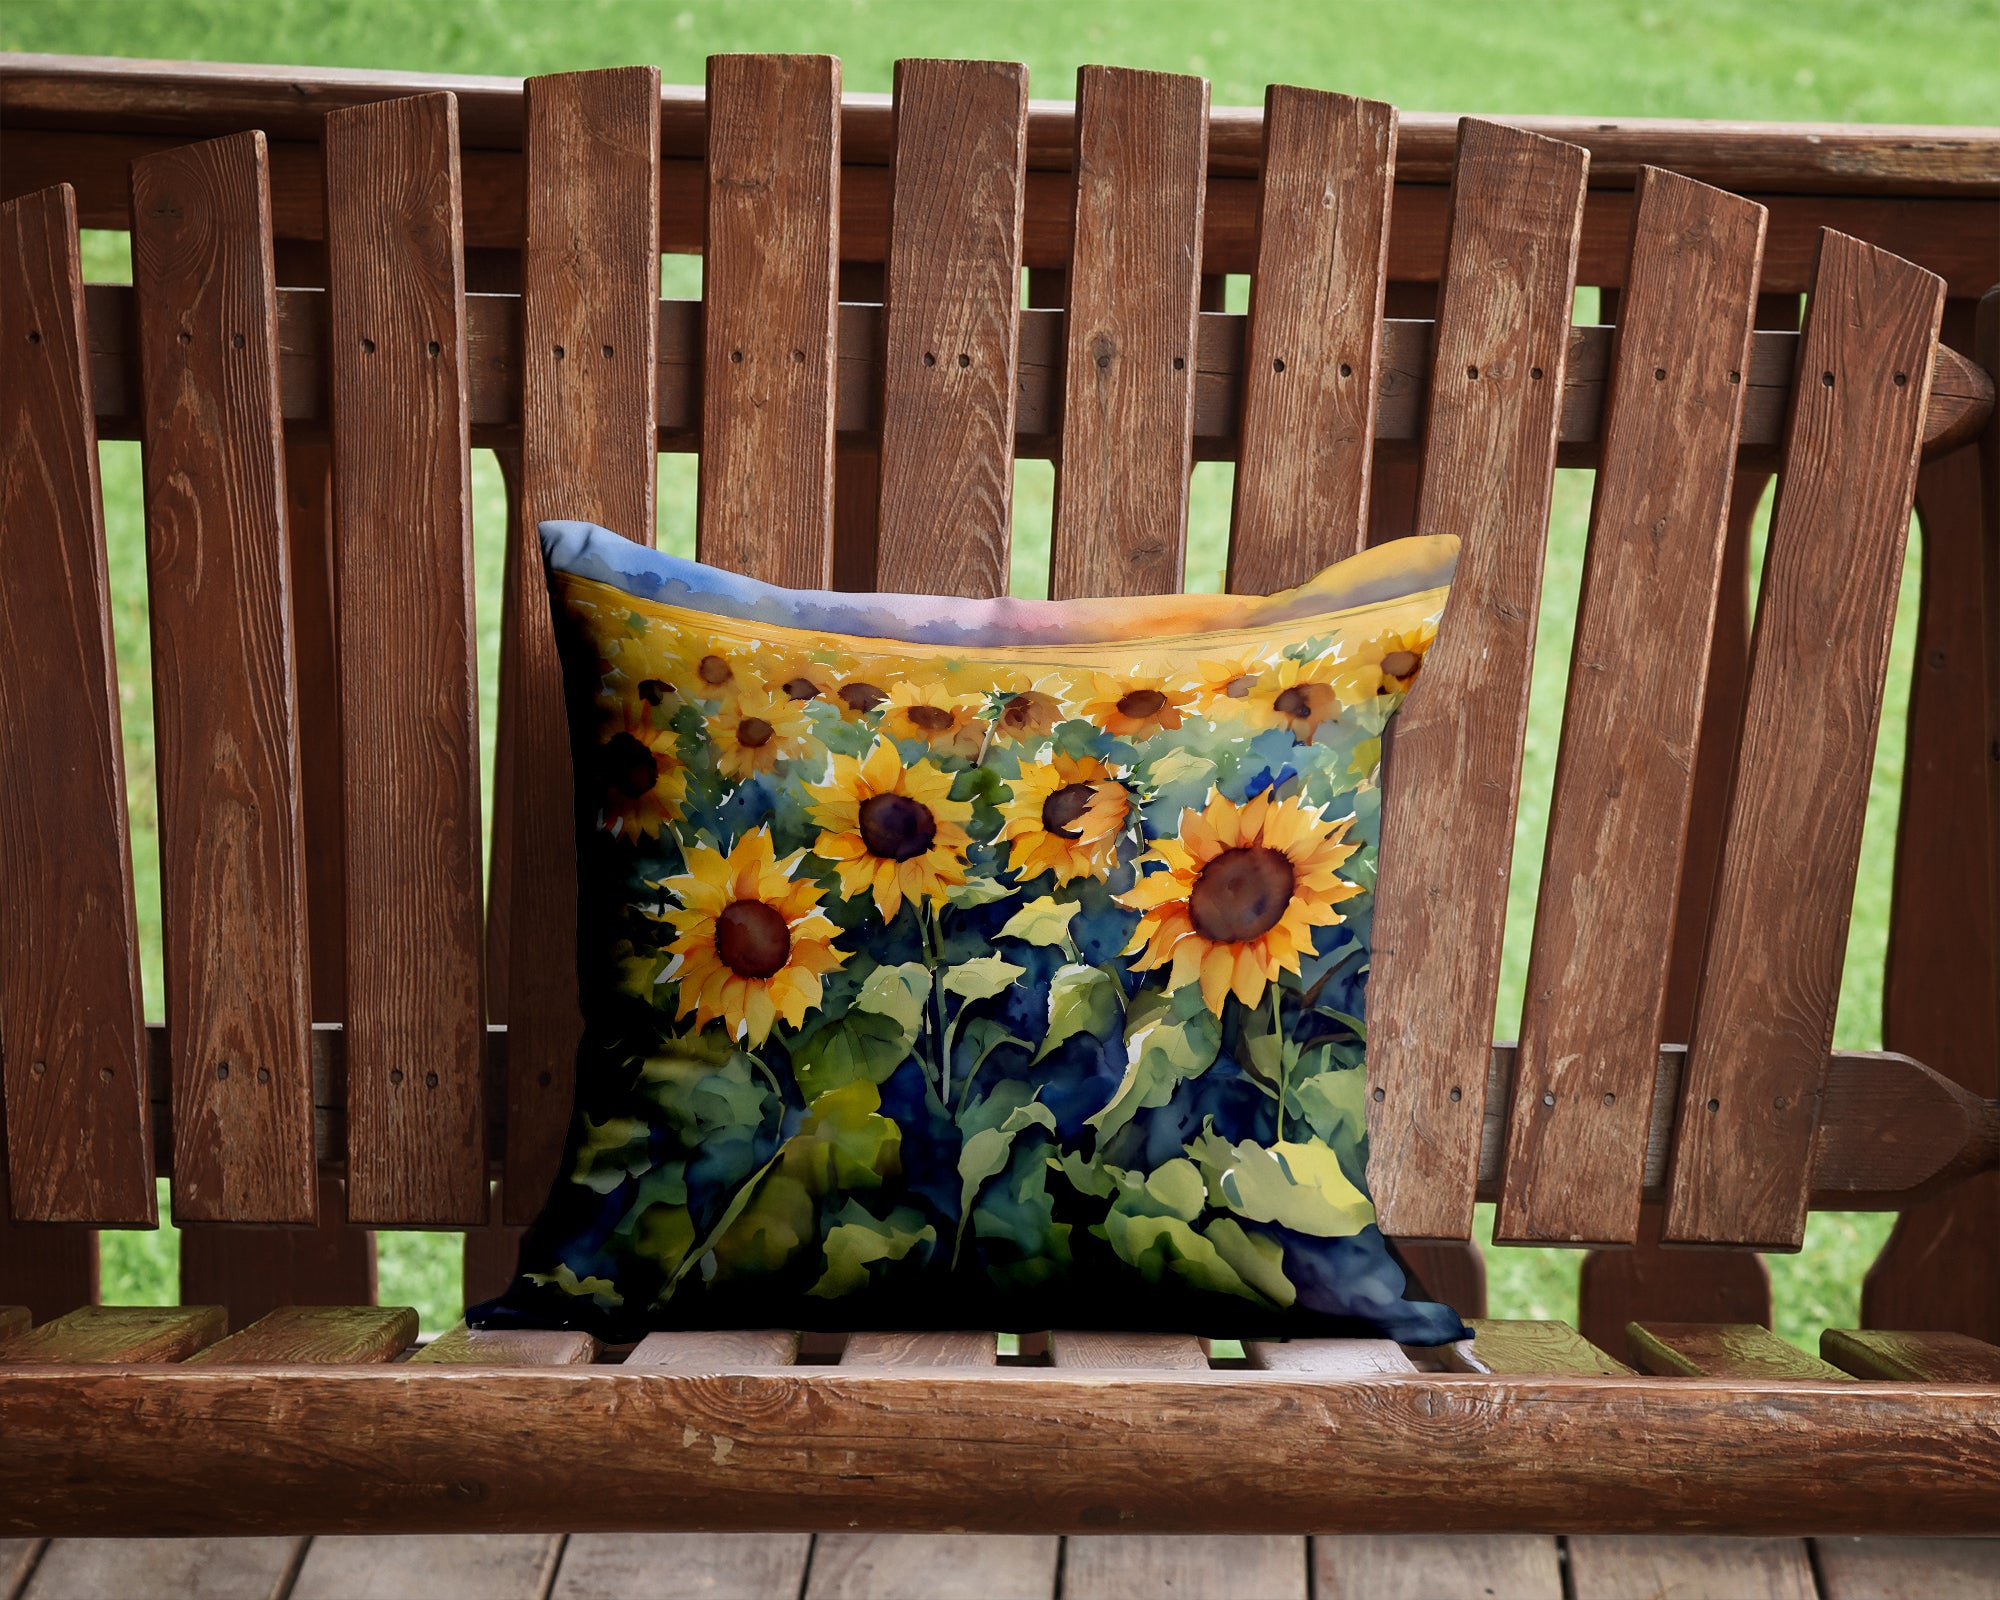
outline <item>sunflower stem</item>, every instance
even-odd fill
[[[1288,1068],[1283,1043],[1279,986],[1275,980],[1268,983],[1272,1037],[1278,1042],[1278,1092],[1276,1102],[1276,1138],[1281,1144],[1284,1139],[1285,1096],[1288,1085]]]
[[[916,904],[920,932],[932,980],[930,1030],[934,1057],[935,1081],[940,1104],[949,1108],[949,1041],[944,1024],[945,1003],[942,986],[943,975],[940,956],[941,932],[937,924],[940,913],[938,906],[920,900]]]

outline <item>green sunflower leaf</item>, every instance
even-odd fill
[[[1049,1028],[1034,1059],[1041,1060],[1068,1039],[1082,1032],[1105,1038],[1122,1015],[1122,988],[1104,969],[1078,964],[1068,964],[1058,969],[1051,982],[1049,997]]]
[[[869,976],[854,1002],[855,1009],[892,1017],[913,1035],[922,1025],[925,1006],[931,991],[930,974],[922,963],[910,962],[879,967]]]
[[[966,909],[996,902],[1016,892],[1014,888],[990,877],[970,877],[963,883],[949,886],[945,892],[947,902],[956,908]]]
[[[944,975],[943,986],[947,992],[956,994],[968,1001],[985,999],[1004,992],[1027,970],[998,956],[985,956],[957,963]]]
[[[823,1274],[808,1294],[830,1300],[866,1287],[871,1277],[869,1268],[876,1263],[900,1261],[916,1252],[920,1261],[927,1259],[936,1242],[936,1231],[914,1207],[897,1206],[886,1219],[876,1218],[857,1202],[850,1199],[837,1215],[839,1220],[827,1229],[823,1244],[827,1265]]]
[[[1214,1063],[1220,1048],[1220,1032],[1214,1018],[1203,1008],[1184,1021],[1148,1020],[1127,1032],[1128,1066],[1110,1102],[1085,1121],[1099,1130],[1099,1146],[1131,1121],[1140,1110],[1166,1106],[1181,1083],[1204,1073]]]
[[[1069,925],[1082,908],[1077,902],[1059,902],[1051,896],[1043,896],[1029,903],[1011,917],[999,930],[999,936],[1016,938],[1037,946],[1052,946],[1066,943],[1070,938]]]

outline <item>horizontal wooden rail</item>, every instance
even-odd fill
[[[1981,1099],[1924,1064],[1894,1053],[1836,1051],[1832,1054],[1813,1175],[1812,1206],[1822,1210],[1897,1210],[1981,1171],[2000,1168],[2000,1102]],[[322,1167],[338,1170],[346,1150],[345,1035],[340,1024],[319,1023],[312,1030],[316,1150]],[[1503,1178],[1505,1121],[1513,1087],[1515,1046],[1499,1042],[1492,1051],[1478,1173],[1479,1199],[1498,1200]],[[1661,1048],[1656,1073],[1643,1182],[1646,1199],[1662,1197],[1685,1048],[1677,1044]],[[172,1173],[173,1143],[166,1030],[156,1024],[148,1029],[150,1099],[157,1160],[161,1173]],[[506,1028],[488,1025],[486,1152],[493,1175],[500,1176],[505,1147]]]
[[[256,125],[276,139],[316,139],[326,111],[387,98],[446,90],[456,93],[467,147],[520,150],[523,140],[522,79],[505,77],[27,54],[0,55],[0,124],[11,127],[166,133],[197,139]],[[1531,116],[1496,119],[1591,150],[1591,183],[1599,188],[1631,188],[1642,165],[1660,165],[1719,186],[1806,193],[2000,196],[2000,133],[1991,128]],[[1452,113],[1405,112],[1400,117],[1397,166],[1403,181],[1441,184],[1449,178],[1459,117]],[[1216,106],[1210,112],[1207,161],[1212,174],[1254,175],[1264,141],[1262,107]],[[887,95],[851,93],[842,96],[843,159],[856,164],[887,165],[892,145],[891,106]],[[1069,171],[1074,157],[1074,108],[1066,99],[1031,102],[1027,161],[1033,170]],[[698,159],[706,144],[706,106],[699,87],[664,86],[660,108],[664,156]],[[1070,90],[1067,82],[1035,86]]]
[[[471,425],[474,445],[506,444],[520,417],[520,302],[514,294],[467,296]],[[102,437],[138,436],[138,368],[131,289],[102,283],[87,288],[93,387]],[[1247,318],[1234,313],[1203,313],[1198,324],[1195,453],[1201,459],[1233,459],[1237,453]],[[657,402],[660,449],[692,452],[700,439],[702,308],[698,301],[662,300],[660,306]],[[326,419],[327,329],[324,291],[286,288],[279,293],[280,401],[287,423],[324,426]],[[1017,454],[1045,458],[1056,451],[1062,388],[1062,311],[1032,309],[1021,312],[1018,366]],[[1384,325],[1376,436],[1379,442],[1410,442],[1420,438],[1433,323],[1392,319]],[[1572,329],[1560,434],[1563,465],[1594,466],[1609,371],[1613,329],[1580,324]],[[881,307],[846,303],[840,310],[836,427],[845,436],[869,436],[879,430]],[[1797,332],[1758,331],[1748,369],[1741,446],[1747,455],[1768,454],[1779,446],[1798,347]],[[1977,435],[1994,405],[1994,379],[1962,355],[1940,346],[1926,431],[1926,453],[1940,453]]]

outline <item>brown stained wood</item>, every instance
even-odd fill
[[[1780,496],[1774,512],[1752,655],[1745,721],[1677,1130],[1665,1239],[1796,1249],[1802,1240],[1814,1138],[1833,1023],[1932,354],[1944,296],[1940,279],[1871,247],[1829,232],[1804,330]]]
[[[1205,78],[1086,66],[1077,75],[1075,253],[1068,266],[1062,442],[1057,466],[1050,583],[1052,598],[1176,593],[1182,586],[1194,401],[1208,90]]]
[[[144,1040],[118,695],[110,627],[101,500],[73,196],[64,186],[0,205],[0,573],[0,900],[8,947],[0,968],[0,1037],[4,1037],[7,1164],[15,1220],[155,1224],[156,1211],[144,1077]]]
[[[1755,1596],[1759,1600],[1818,1600],[1805,1541],[1797,1539],[1709,1539],[1656,1535],[1572,1536],[1567,1542],[1572,1600],[1629,1600],[1633,1596],[1670,1596],[1677,1600],[1711,1596],[1726,1600]]]
[[[187,1224],[180,1228],[180,1299],[187,1304],[218,1304],[227,1307],[233,1325],[241,1328],[284,1306],[371,1305],[377,1297],[376,1244],[372,1231],[346,1223],[345,1188],[336,1173],[319,1170],[319,1222],[311,1228],[240,1227],[232,1224]]]
[[[409,1307],[356,1306],[290,1306],[272,1312],[189,1358],[193,1364],[225,1365],[330,1364],[390,1361],[415,1342],[418,1330],[417,1313]]]
[[[97,1299],[99,1276],[98,1240],[96,1230],[77,1224],[18,1223],[8,1218],[4,1182],[0,1180],[0,1302],[25,1307],[36,1320],[48,1320]]]
[[[972,597],[1004,595],[1008,584],[1028,81],[1027,68],[1010,62],[898,61],[895,71],[896,144],[883,324],[879,514],[876,569],[884,587]]]
[[[1991,419],[1980,437],[1981,513],[1983,532],[1983,589],[1986,618],[2000,620],[2000,416]],[[1989,909],[1993,920],[1991,937],[1996,963],[2000,963],[2000,773],[1989,767]],[[2000,376],[2000,285],[1984,294],[1977,311],[1975,348],[1982,366]],[[1989,628],[1986,637],[1988,749],[2000,748],[2000,629]],[[2000,1034],[2000,984],[1993,991],[1996,1034]]]
[[[670,1592],[723,1600],[795,1599],[804,1585],[813,1538],[807,1534],[641,1533],[572,1535],[566,1539],[549,1600],[660,1600],[663,1577],[670,1574]]]
[[[1411,1285],[1409,1292],[1450,1305],[1464,1317],[1485,1315],[1487,1307],[1488,1278],[1484,1256],[1477,1244],[1470,1241],[1424,1241],[1392,1240]],[[1481,1141],[1481,1198],[1496,1198],[1498,1192],[1500,1145],[1496,1130],[1490,1126]],[[1489,1106],[1492,1087],[1489,1077]]]
[[[331,450],[326,440],[304,438],[294,429],[285,440],[286,523],[290,547],[291,638],[298,705],[310,709],[297,725],[312,1012],[314,1022],[344,1022],[346,1014],[345,965],[345,876],[339,672],[335,615],[336,571],[333,541]]]
[[[994,1335],[978,1333],[856,1333],[849,1335],[839,1362],[843,1367],[989,1367],[997,1364],[997,1347]]]
[[[62,1315],[0,1345],[0,1364],[79,1365],[178,1362],[219,1338],[227,1331],[226,1315],[222,1307],[86,1306]]]
[[[1312,1543],[1315,1600],[1440,1600],[1444,1597],[1477,1597],[1481,1600],[1564,1600],[1560,1554],[1554,1537],[1527,1535],[1470,1535],[1446,1534],[1391,1536],[1359,1534],[1316,1537]]]
[[[1508,1176],[1494,1228],[1497,1242],[1633,1242],[1638,1236],[1642,1169],[1667,988],[1676,889],[1691,802],[1709,644],[1722,574],[1745,369],[1748,365],[1764,217],[1761,207],[1651,168],[1642,176],[1633,233],[1633,262],[1621,303],[1576,636],[1527,981],[1509,1133]]]
[[[286,1600],[425,1600],[543,1600],[563,1552],[563,1540],[546,1533],[443,1534],[429,1537],[324,1537],[313,1540]]]
[[[598,1342],[588,1334],[572,1330],[473,1330],[461,1321],[410,1356],[411,1363],[439,1365],[515,1367],[560,1367],[587,1364],[597,1360]]]
[[[1856,1538],[1823,1536],[1812,1541],[1822,1600],[1987,1600],[2000,1589],[2000,1540],[1974,1538],[1960,1539]]]
[[[166,1005],[174,1064],[176,1220],[311,1223],[316,1215],[310,1048],[311,1005],[296,681],[287,627],[290,581],[268,177],[263,136],[254,132],[149,157],[133,166],[132,266],[141,352],[149,611],[152,639]]]
[[[110,1597],[148,1597],[157,1600],[268,1600],[285,1595],[308,1542],[303,1538],[278,1536],[246,1539],[126,1538],[107,1537],[51,1540],[18,1600],[106,1600]],[[0,1586],[0,1595],[14,1592]]]
[[[1388,766],[1370,986],[1369,1118],[1375,1198],[1382,1231],[1395,1237],[1464,1239],[1470,1231],[1488,1042],[1497,987],[1507,885],[1587,161],[1583,150],[1469,118],[1461,128],[1448,267],[1440,293],[1416,528],[1463,539],[1447,620],[1398,719]]]
[[[1665,1207],[1651,1196],[1641,1209],[1638,1241],[1634,1246],[1587,1251],[1580,1269],[1578,1327],[1586,1339],[1606,1350],[1629,1354],[1628,1327],[1633,1322],[1695,1320],[1712,1323],[1769,1326],[1773,1318],[1771,1276],[1764,1258],[1753,1252],[1720,1248],[1703,1250],[1664,1247],[1661,1240]],[[1668,1117],[1675,1102],[1670,1095],[1656,1101]],[[1877,1124],[1860,1138],[1880,1138],[1885,1124]],[[1665,1169],[1666,1145],[1658,1146],[1661,1172]]]
[[[1782,1340],[1764,1325],[1752,1324],[1634,1322],[1627,1329],[1628,1342],[1640,1371],[1669,1376],[1782,1377],[1840,1380],[1848,1374]]]
[[[1365,547],[1391,201],[1396,159],[1397,111],[1387,104],[1274,84],[1266,90],[1256,269],[1252,283],[1243,377],[1241,456],[1235,480],[1228,586],[1235,593],[1268,593],[1303,582],[1324,566]]]
[[[347,904],[349,1218],[358,1222],[427,1224],[478,1223],[485,1215],[478,751],[468,483],[465,348],[455,105],[448,96],[430,96],[333,113],[325,130],[330,238],[329,336],[339,590]]]
[[[798,1333],[784,1330],[658,1332],[646,1336],[626,1357],[623,1365],[726,1372],[745,1367],[790,1366],[798,1356],[800,1340]]]
[[[698,552],[703,561],[783,586],[824,588],[831,574],[838,216],[840,199],[839,62],[830,56],[715,56],[709,60],[703,366]]]
[[[1200,1338],[1166,1334],[1126,1334],[1054,1330],[1049,1337],[1049,1356],[1051,1366],[1083,1370],[1175,1370],[1200,1371],[1208,1369],[1208,1355]]]
[[[1474,1339],[1445,1347],[1439,1353],[1449,1370],[1480,1372],[1503,1376],[1583,1374],[1608,1376],[1629,1375],[1633,1369],[1592,1344],[1566,1322],[1500,1319],[1468,1319]]]
[[[27,1306],[0,1305],[0,1342],[27,1331],[33,1317]]]
[[[1284,1341],[1246,1341],[1244,1348],[1250,1366],[1257,1370],[1350,1377],[1379,1373],[1412,1373],[1418,1369],[1400,1347],[1390,1341],[1365,1339],[1297,1339]]]
[[[656,473],[655,417],[659,282],[658,212],[659,74],[653,67],[532,78],[526,86],[526,228],[523,252],[521,450],[518,514],[510,518],[503,625],[502,712],[508,731],[507,994],[510,1034],[506,1222],[529,1223],[557,1173],[573,1095],[575,1055],[582,1028],[576,981],[575,807],[563,686],[537,527],[542,520],[592,520],[644,545],[652,543]]]
[[[500,1296],[512,1285],[519,1266],[519,1245],[527,1229],[502,1223],[505,1179],[496,1179],[490,1187],[488,1224],[464,1231],[461,1264],[462,1303],[469,1308]],[[498,1053],[489,1045],[489,1087],[500,1077],[491,1059]],[[489,1131],[488,1144],[489,1159],[505,1144]],[[488,1101],[504,1104],[497,1092]]]
[[[1203,1600],[1308,1600],[1308,1549],[1304,1538],[1273,1535],[1123,1535],[1070,1537],[1065,1543],[1062,1582],[1063,1600],[1125,1600],[1134,1596],[1199,1596]]]
[[[885,1534],[829,1532],[814,1538],[804,1600],[1048,1600],[1056,1593],[1062,1541],[1052,1536],[993,1534]]]
[[[1944,1383],[2000,1384],[2000,1348],[1964,1334],[1948,1332],[1897,1332],[1826,1329],[1821,1335],[1821,1354],[1833,1364],[1859,1378]]]

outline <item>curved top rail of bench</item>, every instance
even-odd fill
[[[200,134],[255,124],[275,138],[318,138],[326,111],[383,99],[449,89],[458,96],[462,139],[473,148],[519,149],[522,141],[521,78],[14,53],[0,53],[0,123],[6,126]],[[1597,188],[1632,188],[1642,165],[1658,165],[1736,191],[1971,197],[2000,195],[2000,128],[1523,116],[1497,120],[1590,149],[1590,183]],[[1449,177],[1459,115],[1452,113],[1403,112],[1398,133],[1397,176],[1401,182],[1443,184]],[[1208,162],[1212,174],[1254,174],[1261,155],[1262,108],[1217,106],[1210,111]],[[887,165],[893,140],[889,96],[850,93],[842,96],[842,158],[850,163]],[[1074,106],[1068,101],[1036,100],[1030,106],[1027,161],[1032,169],[1069,170],[1074,153]],[[662,152],[670,157],[700,157],[705,146],[705,96],[700,87],[662,88]]]

